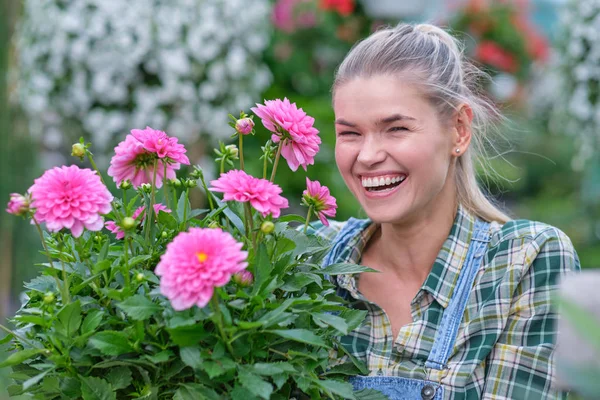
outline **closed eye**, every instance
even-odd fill
[[[403,131],[408,131],[409,129],[405,127],[404,127],[394,126],[396,127],[392,127],[388,130],[392,132]]]
[[[358,136],[360,134],[354,131],[340,131],[342,132],[338,132],[338,136],[343,136],[354,135]]]

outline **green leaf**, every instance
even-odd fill
[[[83,322],[81,330],[83,336],[84,335],[93,332],[97,328],[101,322],[104,315],[103,311],[95,309],[88,312],[88,313]]]
[[[348,327],[348,332],[352,332],[354,330],[359,326],[360,326],[366,317],[368,311],[364,310],[345,309],[337,315],[345,320]]]
[[[42,353],[46,352],[46,349],[26,349],[13,353],[7,358],[2,362],[0,362],[0,368],[2,368],[22,363],[24,361]]]
[[[254,296],[260,293],[263,285],[269,280],[272,271],[272,267],[265,244],[261,243],[258,247],[256,255],[254,261],[256,274],[252,294]]]
[[[152,258],[152,255],[146,255],[139,255],[134,257],[130,259],[128,263],[129,267],[132,267],[136,265],[146,261]]]
[[[280,305],[275,309],[265,314],[257,321],[263,324],[263,326],[268,327],[276,323],[276,322],[281,315],[294,303],[295,299],[291,298],[288,298]]]
[[[107,381],[111,384],[112,388],[116,390],[121,389],[127,388],[132,382],[132,373],[130,369],[126,367],[117,367],[110,370],[106,377]]]
[[[280,289],[291,292],[300,290],[306,287],[311,283],[316,283],[321,287],[321,277],[315,274],[305,273],[300,272],[289,276],[285,279],[285,284]]]
[[[293,214],[289,214],[278,218],[278,222],[299,222],[303,224],[305,223],[305,217],[303,216]]]
[[[329,347],[321,338],[310,331],[305,329],[292,329],[288,330],[274,330],[266,331],[282,337],[299,342],[328,348]]]
[[[31,387],[39,383],[39,381],[43,378],[50,372],[54,371],[55,367],[48,369],[37,375],[27,380],[22,384],[23,390],[27,390]]]
[[[4,337],[5,338],[0,339],[0,345],[5,344],[11,341],[13,337],[13,335],[11,334],[9,334]]]
[[[182,347],[191,346],[198,344],[201,339],[208,336],[201,323],[188,326],[180,326],[176,328],[167,328],[167,329],[174,344]]]
[[[328,370],[322,374],[323,376],[338,375],[342,375],[351,376],[360,375],[361,371],[354,364],[350,362],[351,363],[347,363],[336,365]]]
[[[177,221],[171,214],[164,211],[165,210],[161,210],[159,211],[158,220],[159,222],[167,227],[168,229],[175,230],[177,229]]]
[[[81,312],[81,308],[79,300],[76,301],[65,306],[59,311],[57,316],[58,318],[56,325],[56,331],[66,337],[73,337],[79,328],[81,324],[82,320]]]
[[[116,395],[111,386],[108,382],[100,378],[94,377],[80,377],[81,384],[81,388],[82,396],[83,400],[116,400]]]
[[[154,355],[145,355],[144,357],[150,361],[155,364],[157,364],[169,361],[170,357],[171,357],[175,354],[173,352],[169,350],[165,350]]]
[[[338,316],[332,314],[322,313],[313,313],[312,316],[314,320],[317,325],[325,324],[334,328],[346,336],[348,333],[348,326],[345,320]]]
[[[256,363],[252,365],[253,372],[254,372],[260,375],[269,376],[286,372],[295,373],[296,369],[290,364],[286,362],[277,362],[273,363]]]
[[[24,287],[28,289],[43,293],[57,291],[55,279],[50,276],[46,275],[41,275],[24,284]]]
[[[356,400],[389,400],[389,397],[378,391],[374,389],[362,389],[362,390],[354,392],[354,396]]]
[[[318,273],[330,275],[351,274],[366,272],[380,272],[380,271],[364,266],[358,264],[348,263],[338,263],[327,266],[327,267],[315,272]]]
[[[149,299],[143,295],[138,294],[128,298],[124,301],[116,305],[121,308],[128,316],[134,320],[142,321],[147,319],[157,312],[161,309],[159,305],[154,303]]]
[[[360,360],[356,357],[343,346],[339,341],[335,341],[337,349],[342,351],[351,361],[359,370],[362,375],[368,375],[370,371],[369,370],[365,363]]]
[[[253,374],[248,367],[240,366],[239,369],[238,378],[241,385],[253,394],[261,398],[265,399],[269,399],[273,390],[273,386],[269,383],[265,381],[257,375]]]
[[[338,381],[332,380],[313,380],[314,383],[320,387],[327,390],[332,393],[342,396],[345,399],[354,399],[354,393],[352,384],[345,382]]]
[[[178,201],[177,208],[177,214],[179,222],[181,223],[185,222],[184,219],[184,213],[186,209],[191,211],[191,206],[187,195],[186,194],[186,190],[183,190]]]
[[[202,368],[203,361],[200,349],[197,347],[184,347],[180,349],[180,356],[182,361],[187,365],[195,369],[199,369]]]
[[[94,265],[93,270],[93,274],[95,275],[100,273],[110,268],[112,264],[111,260],[106,259],[101,261],[100,261]]]
[[[129,343],[124,333],[115,331],[102,331],[91,337],[89,341],[91,345],[99,350],[106,355],[116,356],[133,351],[133,349]]]
[[[221,400],[221,397],[213,390],[203,385],[196,383],[181,383],[179,388],[174,395],[173,400]]]

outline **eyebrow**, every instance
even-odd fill
[[[388,124],[393,122],[407,120],[416,121],[415,118],[400,114],[395,114],[388,117],[381,119],[376,122],[376,125],[383,125]],[[351,127],[356,127],[356,124],[350,122],[340,118],[335,120],[335,124],[348,126]]]

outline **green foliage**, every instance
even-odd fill
[[[330,368],[330,357],[343,353],[336,338],[356,328],[365,317],[367,311],[348,309],[336,294],[334,285],[324,276],[369,270],[358,265],[336,264],[322,270],[318,264],[330,245],[317,236],[305,234],[294,225],[306,221],[298,216],[273,220],[275,229],[265,233],[257,228],[268,219],[255,212],[246,213],[237,203],[224,203],[210,192],[212,207],[206,210],[193,210],[188,199],[190,187],[168,185],[165,191],[154,195],[176,211],[141,217],[137,225],[124,230],[125,239],[117,240],[111,235],[87,231],[78,239],[65,232],[44,235],[46,262],[42,264],[42,274],[25,284],[27,300],[11,321],[18,328],[2,341],[10,343],[13,351],[0,365],[13,368],[11,395],[29,394],[41,399],[77,398],[90,399],[144,398],[207,399],[242,398],[246,399],[329,398],[377,398],[354,393],[350,384],[345,382],[349,376],[367,372],[365,366],[352,357],[350,363]],[[231,282],[216,289],[210,307],[176,311],[160,292],[159,281],[153,270],[173,238],[190,227],[205,227],[222,226],[245,246],[254,283],[248,287]],[[141,188],[136,192],[124,189],[122,198],[115,198],[109,218],[119,223],[141,205],[152,211],[153,191]],[[205,186],[202,171],[197,168],[191,175]]]

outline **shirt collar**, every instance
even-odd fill
[[[459,204],[455,219],[449,234],[436,258],[433,267],[419,291],[428,291],[443,308],[447,307],[451,298],[467,254],[475,223],[475,217]],[[365,229],[348,243],[349,251],[341,262],[359,263],[366,245],[378,228],[377,224],[372,223],[367,225]],[[338,275],[338,284],[345,289],[350,291],[355,298],[359,298],[355,277],[351,275]],[[419,292],[415,299],[421,297]]]
[[[422,286],[421,289],[430,293],[443,308],[447,307],[451,298],[461,270],[466,259],[475,223],[475,217],[465,209],[459,205],[454,222],[449,234],[437,256],[431,271]]]

